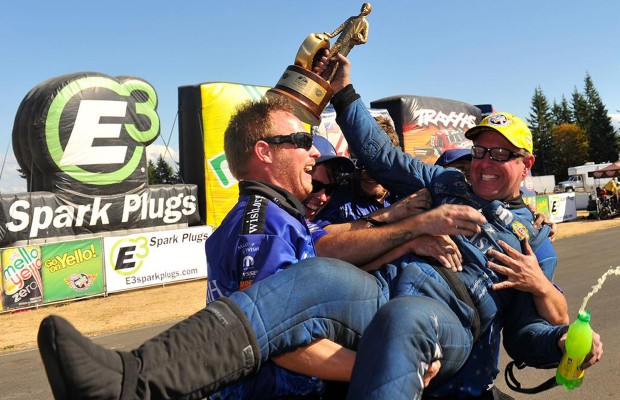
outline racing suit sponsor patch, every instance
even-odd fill
[[[244,213],[242,229],[242,234],[260,234],[265,232],[265,218],[267,209],[268,201],[265,197],[257,195],[251,195],[248,201]]]

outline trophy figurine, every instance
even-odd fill
[[[353,46],[366,43],[369,25],[365,18],[372,10],[370,3],[364,3],[361,8],[360,14],[349,18],[335,30],[331,33],[313,33],[308,36],[300,47],[295,58],[294,65],[289,65],[275,86],[267,92],[268,96],[278,95],[283,96],[290,100],[294,107],[296,116],[313,127],[320,123],[320,115],[333,95],[333,91],[329,83],[333,78],[338,67],[337,63],[332,67],[327,80],[312,71],[315,63],[323,54],[327,48],[332,56],[337,53],[347,56]],[[329,40],[339,34],[337,40],[331,48]]]

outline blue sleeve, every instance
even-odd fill
[[[328,232],[323,229],[323,227],[328,225],[331,223],[326,223],[322,226],[314,222],[308,222],[308,227],[310,231],[313,243],[317,243],[319,239],[328,234]]]
[[[524,362],[528,365],[540,368],[554,366],[559,362],[562,355],[558,345],[559,338],[567,329],[566,325],[553,326],[538,315],[530,293],[515,291],[514,296],[510,309],[504,310],[505,325],[503,330],[504,344],[507,352],[515,361]],[[552,281],[557,263],[557,255],[550,241],[546,238],[535,252],[536,257],[543,272],[548,279]]]
[[[533,299],[529,293],[514,291],[510,310],[504,310],[505,323],[503,332],[505,349],[515,361],[522,361],[532,367],[547,367],[556,365],[560,360],[562,353],[557,345],[560,337],[567,329],[567,325],[551,325],[538,315]],[[557,255],[550,240],[546,237],[536,249],[534,253],[543,272],[548,279],[552,282],[558,260]]]
[[[341,128],[349,146],[368,169],[369,173],[380,183],[394,193],[401,196],[407,195],[425,187],[428,187],[434,176],[443,171],[445,168],[425,164],[418,159],[398,148],[393,147],[387,135],[382,131],[361,100],[357,99],[344,107],[335,107],[337,111],[336,121]]]
[[[523,362],[530,367],[545,368],[556,366],[562,357],[562,353],[558,345],[559,337],[568,330],[568,325],[552,325],[537,315],[531,296],[524,292],[516,292],[514,301],[510,310],[504,310],[505,325],[502,333],[504,341],[504,347],[511,358],[518,362]]]
[[[209,296],[210,302],[222,296],[227,296],[241,289],[299,261],[292,246],[281,237],[275,235],[261,234],[252,234],[248,235],[241,235],[237,238],[236,251],[228,257],[227,263],[212,266],[209,270]]]
[[[535,252],[537,258],[540,266],[543,272],[547,278],[552,282],[557,264],[557,254],[550,240],[547,238],[540,246]]]

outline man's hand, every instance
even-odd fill
[[[338,53],[330,57],[328,50],[325,50],[324,55],[319,60],[314,63],[313,71],[325,79],[329,79],[332,69],[332,65],[338,64],[337,70],[335,75],[331,81],[330,84],[335,93],[339,92],[341,89],[350,84],[350,63],[347,58]]]
[[[565,324],[569,322],[567,301],[561,292],[543,273],[529,243],[525,241],[522,242],[522,254],[502,241],[497,241],[505,252],[504,254],[491,248],[486,254],[494,258],[496,262],[488,261],[487,266],[494,271],[505,276],[506,280],[492,286],[495,291],[510,288],[531,293],[538,314],[553,325]]]
[[[493,290],[499,290],[509,288],[514,288],[518,290],[531,293],[537,296],[544,295],[544,285],[548,280],[544,275],[538,263],[538,261],[529,243],[525,240],[522,245],[523,249],[523,255],[504,242],[500,240],[499,244],[505,252],[505,254],[493,249],[488,250],[487,255],[495,259],[497,262],[488,261],[487,266],[494,271],[507,277],[505,281],[493,285]]]
[[[599,333],[593,332],[592,342],[592,346],[590,351],[584,360],[579,369],[585,370],[589,368],[598,362],[601,358],[603,354],[603,346]],[[567,333],[565,333],[559,340],[558,344],[563,353],[567,352],[566,351],[565,344]]]
[[[432,235],[458,235],[471,236],[481,231],[480,225],[486,223],[486,220],[482,214],[471,206],[461,205],[454,205],[444,204],[421,214],[406,218],[412,221],[412,229],[416,229],[419,232]]]
[[[423,379],[424,387],[427,388],[430,382],[438,373],[440,369],[441,365],[441,364],[440,360],[434,360],[429,367],[428,367]]]
[[[432,199],[429,190],[425,188],[416,192],[401,199],[387,207],[378,210],[369,215],[375,220],[388,223],[393,223],[413,215],[417,215],[429,210],[432,204]]]
[[[409,242],[410,251],[418,255],[432,257],[441,263],[445,267],[455,272],[462,271],[462,256],[455,243],[449,236],[445,235],[440,236],[422,235]]]
[[[549,225],[551,230],[550,229],[549,238],[552,243],[555,239],[558,232],[557,224],[555,223],[550,221],[544,213],[540,213],[535,215],[535,220],[532,225],[538,229],[539,229],[544,225]]]

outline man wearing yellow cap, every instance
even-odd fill
[[[532,134],[522,119],[505,112],[492,114],[464,134],[474,142],[469,183],[460,171],[429,165],[391,145],[373,121],[349,80],[350,63],[338,54],[333,60],[323,59],[324,65],[336,60],[341,66],[331,83],[335,93],[332,100],[340,126],[351,149],[380,183],[401,197],[424,187],[431,192],[434,207],[445,203],[469,205],[479,210],[487,220],[479,233],[467,237],[465,232],[453,238],[463,255],[463,271],[455,274],[437,269],[428,261],[412,255],[393,262],[400,267],[398,280],[390,292],[391,301],[381,307],[366,330],[358,349],[348,397],[355,398],[371,391],[378,398],[394,395],[391,386],[398,383],[403,398],[418,398],[422,395],[443,398],[489,398],[488,389],[498,372],[500,333],[504,333],[504,346],[513,359],[537,367],[558,363],[561,357],[568,319],[565,299],[551,282],[558,258],[548,238],[548,226],[539,230],[533,227],[533,215],[521,198],[520,185],[534,163]],[[441,360],[441,369],[427,389],[421,383],[428,366],[435,360]],[[602,352],[600,338],[596,334],[591,358],[581,366],[586,368],[598,361]],[[446,301],[448,293],[456,293],[462,303]],[[465,317],[469,307],[471,318]],[[528,274],[530,279],[520,280]]]

